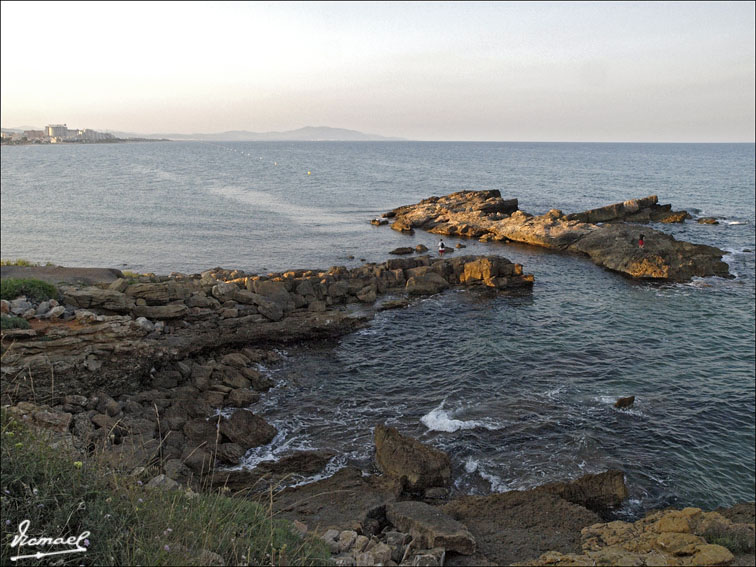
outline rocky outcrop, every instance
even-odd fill
[[[419,296],[433,294],[455,286],[497,290],[532,287],[533,276],[523,273],[522,267],[503,258],[467,256],[432,260],[428,255],[393,259],[380,264],[367,264],[350,270],[340,265],[325,271],[300,270],[260,275],[218,269],[191,276],[140,277],[137,282],[121,278],[99,286],[60,285],[63,304],[53,306],[53,300],[36,305],[22,297],[7,303],[8,311],[23,312],[32,329],[3,330],[2,395],[5,401],[31,399],[32,389],[61,395],[106,388],[114,396],[139,391],[149,382],[149,369],[160,369],[173,362],[190,359],[200,352],[260,343],[271,344],[337,337],[365,324],[368,316],[351,314],[343,306],[357,302],[371,308],[381,295]],[[235,389],[245,382],[228,377],[225,384]]]
[[[202,475],[213,472],[221,465],[237,465],[248,449],[269,443],[276,434],[275,428],[248,409],[273,382],[260,373],[258,363],[277,360],[274,352],[248,348],[214,358],[205,356],[171,364],[159,371],[150,372],[148,383],[142,386],[142,391],[112,397],[102,389],[86,396],[74,394],[58,395],[53,392],[38,392],[38,397],[53,398],[52,404],[39,404],[22,401],[8,408],[11,414],[31,425],[51,430],[69,446],[85,453],[96,454],[112,468],[131,473],[152,466],[162,466],[165,475],[183,485],[198,484]],[[225,385],[229,380],[239,387],[233,388]],[[219,410],[225,408],[224,416],[214,415]]]
[[[445,514],[436,507],[420,502],[406,501],[387,504],[386,509],[386,518],[398,531],[410,534],[420,547],[427,548],[441,547],[446,550],[466,555],[474,554],[476,547],[476,541],[464,525]]]
[[[656,196],[632,200],[588,211],[566,215],[555,208],[543,215],[534,216],[519,210],[517,200],[503,200],[498,190],[484,191],[463,191],[440,197],[432,197],[416,204],[397,208],[384,215],[393,220],[392,228],[402,231],[420,229],[439,234],[476,238],[486,241],[518,242],[563,251],[587,255],[598,265],[634,278],[678,282],[687,281],[696,276],[712,276],[731,277],[727,264],[721,260],[725,252],[713,247],[683,242],[655,229],[644,227],[645,247],[638,247],[639,227],[628,223],[649,222],[681,222],[690,216],[684,211],[674,213],[669,205],[658,205]]]
[[[704,512],[698,508],[686,508],[682,510],[670,510],[655,512],[634,523],[618,521],[590,525],[581,531],[582,553],[564,553],[551,551],[526,564],[531,565],[682,565],[730,565],[735,558],[730,550],[715,541],[732,543],[740,540],[753,551],[754,524],[736,524],[716,512]]]
[[[576,553],[581,551],[580,543],[581,529],[601,520],[597,514],[550,493],[529,491],[514,491],[486,496],[461,496],[442,506],[442,511],[464,525],[476,540],[476,552],[471,558],[470,565],[508,565],[532,558],[551,550],[557,550],[563,553]]]
[[[448,455],[441,451],[423,444],[412,438],[400,434],[396,428],[379,425],[375,427],[374,436],[376,455],[376,462],[384,474],[399,481],[406,491],[414,493],[421,493],[427,489],[435,487],[449,488],[451,481],[451,463]]]
[[[262,492],[267,491],[271,488],[277,490],[288,484],[301,481],[322,471],[330,460],[335,456],[334,452],[323,450],[315,451],[299,451],[283,457],[276,461],[265,461],[250,469],[216,471],[212,479],[212,486],[227,488],[236,493]]]
[[[610,470],[596,474],[587,474],[574,481],[549,483],[538,487],[533,490],[554,494],[568,501],[582,506],[600,514],[605,514],[618,507],[628,498],[628,492],[622,471]]]

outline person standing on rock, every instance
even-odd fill
[[[642,233],[639,238],[638,243],[639,248],[643,249],[644,247],[645,242],[644,241],[644,236]]]
[[[438,247],[438,251],[439,255],[443,255],[446,247],[443,241],[443,239],[442,238],[439,242]]]

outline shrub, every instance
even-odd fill
[[[58,291],[55,285],[37,279],[27,278],[5,278],[0,281],[0,299],[12,300],[23,295],[34,301],[39,302],[58,297]]]
[[[754,553],[754,532],[749,526],[743,524],[731,526],[720,524],[715,524],[707,529],[703,536],[708,543],[720,545],[726,548],[734,554]]]
[[[0,262],[0,266],[38,266],[38,264],[24,259],[7,260],[3,259]]]
[[[324,542],[315,538],[302,539],[288,522],[273,519],[270,509],[250,500],[227,497],[219,493],[190,494],[180,490],[145,489],[136,478],[120,476],[109,471],[92,458],[84,458],[76,452],[51,448],[51,433],[33,431],[15,421],[2,410],[2,469],[0,485],[3,521],[0,525],[0,564],[8,565],[12,556],[40,551],[35,547],[9,547],[21,521],[30,520],[29,537],[77,537],[87,531],[86,552],[57,556],[58,565],[78,565],[84,563],[94,565],[187,565],[208,563],[204,550],[220,555],[226,564],[277,565],[322,565],[328,563],[330,556]]]
[[[27,329],[31,327],[28,321],[20,317],[14,316],[5,316],[5,315],[0,318],[0,328],[4,330],[9,329]]]
[[[0,266],[22,266],[35,267],[43,265],[36,262],[32,262],[25,259],[20,259],[10,260],[0,259]],[[44,266],[55,266],[55,264],[49,262],[45,262]]]

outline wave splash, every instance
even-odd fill
[[[491,430],[502,429],[501,425],[492,420],[485,419],[481,420],[461,420],[453,418],[454,411],[450,412],[444,409],[444,401],[440,405],[422,417],[420,421],[430,430],[450,433],[462,430],[466,430],[480,428]]]

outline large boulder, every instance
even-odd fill
[[[128,286],[125,291],[126,295],[135,299],[143,299],[149,305],[165,305],[171,301],[182,300],[189,298],[194,290],[190,287],[174,280],[158,283],[137,283]]]
[[[103,309],[109,311],[120,313],[128,313],[134,305],[134,300],[123,293],[113,290],[94,287],[85,287],[80,289],[70,288],[63,288],[63,295],[65,303],[84,309]]]
[[[277,433],[276,429],[262,418],[249,411],[239,409],[232,414],[231,417],[223,420],[220,425],[220,430],[222,434],[232,442],[236,443],[246,450],[247,449],[270,443]]]
[[[465,262],[463,271],[460,275],[460,282],[464,284],[469,284],[480,283],[492,287],[496,286],[495,278],[515,275],[516,271],[515,264],[504,258],[492,256],[476,258],[476,260]]]
[[[449,287],[449,283],[442,276],[435,272],[430,271],[422,275],[412,276],[407,280],[405,287],[406,292],[410,295],[431,295],[439,293]]]
[[[414,538],[418,546],[426,548],[442,547],[447,550],[467,555],[474,554],[476,547],[475,539],[465,526],[444,513],[438,508],[422,502],[411,501],[387,503],[386,507],[386,519],[401,532],[408,533]]]
[[[288,291],[285,283],[281,281],[265,280],[248,280],[247,289],[278,305],[285,313],[295,309],[295,303],[294,299]]]
[[[549,483],[536,488],[536,491],[551,493],[596,512],[603,514],[621,505],[623,501],[627,499],[629,494],[624,479],[624,473],[617,470],[609,470],[601,473],[585,475],[573,481]]]
[[[396,428],[377,425],[374,434],[376,453],[376,461],[381,470],[388,476],[401,480],[404,484],[405,489],[411,492],[419,492],[432,487],[448,487],[451,483],[451,466],[449,456],[442,451],[425,445],[410,437],[402,435]]]
[[[509,565],[522,562],[552,550],[564,553],[579,553],[581,549],[581,529],[599,521],[600,517],[595,513],[552,494],[529,491],[513,491],[484,496],[470,495],[458,497],[441,508],[445,513],[465,525],[476,540],[476,552],[469,565]]]

